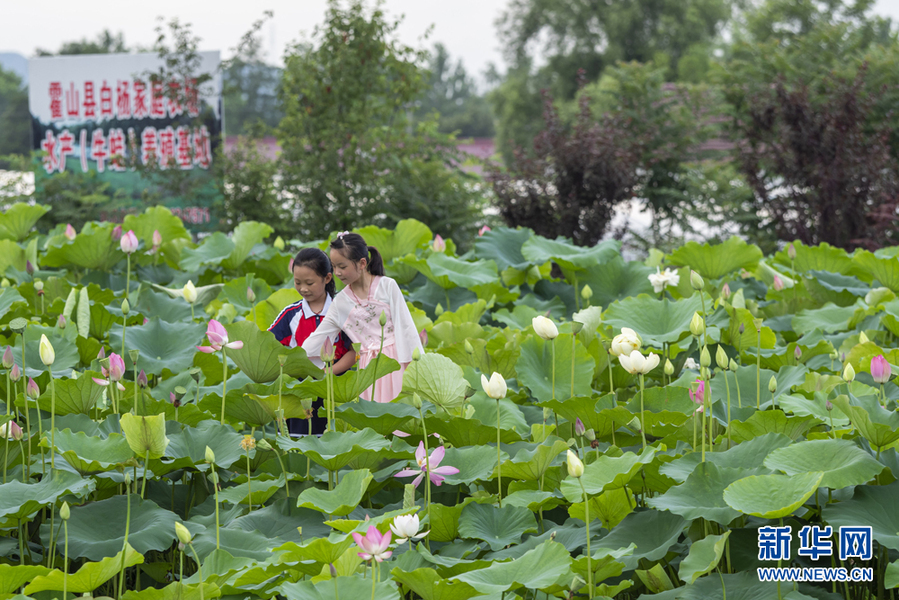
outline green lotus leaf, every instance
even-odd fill
[[[618,406],[612,393],[601,397],[587,396],[578,396],[561,400],[551,400],[539,403],[542,407],[550,408],[557,416],[562,417],[572,424],[579,417],[587,429],[593,429],[598,438],[610,434],[613,428],[617,429],[614,418],[615,416],[619,417],[618,426],[625,424],[633,418],[633,414],[624,407]]]
[[[568,443],[558,438],[551,436],[541,443],[536,445],[532,448],[528,448],[521,450],[510,460],[503,462],[502,467],[502,474],[504,478],[526,481],[539,481],[554,463],[559,455],[568,449]],[[448,462],[447,464],[456,464]]]
[[[723,554],[730,531],[720,535],[710,535],[703,539],[692,544],[688,556],[681,562],[678,573],[679,578],[688,584],[694,583],[697,578],[708,573],[717,566]]]
[[[256,325],[249,321],[240,321],[226,326],[230,341],[243,341],[243,349],[227,349],[227,356],[251,379],[258,384],[274,381],[280,374],[279,355],[284,355],[288,357],[283,369],[284,374],[300,379],[311,376],[322,377],[322,372],[307,357],[302,347],[288,348],[279,343],[268,331],[260,331]]]
[[[835,428],[842,428],[848,425],[849,419],[843,415],[841,411],[828,411],[826,406],[827,398],[822,394],[817,394],[814,398],[810,399],[799,395],[784,395],[778,398],[778,405],[782,408],[797,416],[811,416],[823,423],[830,425],[831,419]],[[842,385],[842,380],[838,378],[840,385]]]
[[[254,246],[260,243],[274,231],[272,227],[266,224],[254,221],[242,221],[234,229],[230,238],[235,247],[228,257],[221,262],[221,266],[227,269],[236,269],[246,260]]]
[[[333,598],[359,599],[370,598],[377,600],[400,600],[400,594],[396,584],[388,580],[374,584],[374,590],[371,582],[358,576],[348,577],[340,576],[332,580],[326,580],[315,583],[311,581],[301,581],[294,583],[282,583],[278,589],[287,600],[329,600]]]
[[[483,594],[470,585],[462,581],[452,581],[442,578],[431,568],[422,568],[409,572],[404,571],[396,566],[391,572],[392,579],[409,588],[424,600],[467,600]]]
[[[239,314],[250,314],[247,316],[252,316],[253,303],[252,305],[247,298],[247,289],[248,287],[246,278],[236,278],[228,282],[222,287],[218,298],[223,301],[232,304],[237,309]],[[272,293],[271,287],[262,279],[254,278],[251,286],[258,302],[266,300]]]
[[[49,211],[49,208],[38,204],[31,205],[19,202],[8,207],[0,216],[0,239],[7,239],[15,241],[20,241],[25,239],[30,231],[41,217]]]
[[[534,264],[541,264],[552,261],[557,263],[562,269],[570,271],[578,271],[608,262],[620,255],[620,243],[616,240],[604,240],[589,249],[572,244],[563,238],[552,240],[539,236],[531,236],[521,247],[521,253],[524,258]]]
[[[564,496],[572,503],[583,500],[582,484],[588,495],[598,495],[604,491],[624,487],[642,466],[651,462],[656,455],[656,448],[648,447],[639,455],[629,452],[617,457],[600,455],[597,460],[586,466],[580,481],[570,476],[562,481],[560,488]]]
[[[505,325],[506,327],[524,330],[531,325],[533,318],[542,313],[529,306],[521,304],[516,304],[512,310],[505,308],[496,311],[491,315],[493,319]]]
[[[0,273],[5,273],[7,268],[11,267],[18,271],[26,271],[27,260],[24,249],[19,246],[16,242],[8,239],[2,239],[0,242]],[[6,312],[2,308],[2,298],[0,298],[0,315]],[[10,288],[10,291],[18,295],[14,289]]]
[[[814,271],[826,271],[843,275],[849,275],[858,270],[853,261],[846,251],[841,248],[837,248],[825,243],[814,246],[808,246],[799,241],[794,241],[793,246],[796,252],[796,257],[792,263],[799,273]],[[774,255],[774,262],[789,267],[791,263],[786,247]]]
[[[89,436],[82,432],[74,433],[69,429],[56,432],[55,439],[56,451],[76,470],[83,475],[108,471],[132,458],[134,454],[123,435],[112,433],[107,437]],[[44,437],[41,446],[50,447],[50,437]]]
[[[865,484],[886,467],[849,440],[841,439],[823,439],[799,442],[772,452],[766,459],[764,465],[769,469],[781,471],[788,475],[794,475],[805,472],[820,471],[825,474],[819,486],[835,489]]]
[[[417,409],[409,405],[393,402],[388,403],[370,402],[349,402],[336,407],[335,412],[338,418],[357,428],[370,428],[383,436],[402,428],[411,419],[420,417]]]
[[[92,377],[102,378],[101,374],[89,371],[85,371],[76,379],[55,379],[55,411],[57,416],[72,414],[81,414],[88,415],[102,396],[103,388],[92,381]],[[52,405],[52,400],[50,386],[47,385],[38,399],[40,408],[49,412]]]
[[[626,488],[618,488],[590,498],[590,514],[591,520],[599,519],[605,528],[611,531],[616,526],[628,515],[633,512],[634,508],[631,503],[633,500]],[[571,504],[568,509],[568,513],[572,518],[582,521],[586,520],[585,502],[577,502]]]
[[[747,571],[735,574],[727,574],[719,576],[701,577],[693,584],[678,589],[677,600],[707,600],[711,598],[721,598],[726,594],[727,598],[735,600],[769,600],[782,595],[786,600],[787,594],[778,594],[777,584],[773,582],[760,582],[756,571],[752,569],[751,573]]]
[[[893,550],[899,550],[899,514],[893,509],[899,493],[899,481],[885,486],[865,486],[855,487],[853,498],[824,506],[823,517],[835,530],[843,526],[871,526],[873,538],[880,544]]]
[[[373,478],[368,469],[358,469],[345,474],[336,487],[331,491],[309,488],[303,491],[299,496],[297,506],[313,509],[326,514],[337,517],[347,515],[359,505],[369,485]]]
[[[157,459],[163,456],[169,441],[165,434],[165,415],[146,416],[136,416],[129,413],[122,416],[120,421],[123,433],[133,452],[139,457]]]
[[[840,395],[832,400],[833,405],[846,415],[861,435],[876,447],[881,448],[899,439],[899,413],[883,408],[875,397],[871,396],[858,397],[851,403],[846,395]]]
[[[298,450],[302,455],[329,470],[336,471],[344,467],[357,457],[368,454],[377,454],[389,448],[392,444],[386,438],[373,430],[368,428],[355,432],[341,432],[331,431],[324,433],[321,437],[313,436],[306,436],[293,440],[279,438],[278,443],[281,448]]]
[[[642,557],[652,562],[663,557],[671,546],[677,541],[687,524],[683,518],[666,511],[647,510],[630,514],[606,536],[590,545],[594,552],[600,549],[615,550],[629,548],[633,543],[636,547],[632,555],[623,557],[626,571],[637,567]]]
[[[337,404],[357,401],[362,393],[367,389],[371,387],[375,380],[400,369],[399,363],[390,357],[380,355],[377,359],[371,362],[366,368],[358,370],[352,370],[334,378],[333,399]],[[312,397],[327,397],[327,385],[324,379],[317,380],[307,379],[293,388],[293,392]]]
[[[463,484],[469,484],[479,480],[484,481],[489,480],[493,475],[497,461],[496,447],[484,446],[456,448],[456,447],[447,448],[446,453],[441,465],[459,468],[458,474],[444,476],[445,483],[452,485]],[[432,440],[429,444],[429,451],[433,451],[433,447],[440,443]]]
[[[221,232],[214,232],[213,234],[205,238],[201,244],[195,248],[185,247],[181,253],[180,266],[182,270],[189,272],[197,271],[203,266],[218,265],[231,256],[236,247],[234,242],[225,234]]]
[[[782,518],[791,514],[816,492],[825,474],[818,472],[807,472],[791,476],[777,474],[752,476],[741,479],[729,485],[724,492],[724,501],[737,511],[767,519]]]
[[[551,492],[535,490],[519,490],[508,495],[503,498],[504,505],[525,507],[535,513],[541,510],[550,510],[555,507],[564,504],[564,500]],[[595,514],[591,505],[591,515]],[[573,515],[574,518],[578,518]]]
[[[13,595],[14,592],[37,577],[50,572],[49,568],[37,565],[18,565],[14,566],[9,564],[0,563],[0,594],[6,594]]]
[[[276,479],[266,476],[255,476],[251,481],[224,488],[219,494],[219,500],[233,504],[251,504],[257,507],[261,506],[267,501],[280,489],[284,487],[285,483],[283,475]]]
[[[46,267],[60,267],[72,265],[86,269],[105,271],[109,270],[126,257],[120,248],[119,242],[112,239],[113,224],[109,223],[100,224],[92,223],[87,223],[78,234],[75,239],[70,242],[64,238],[59,241],[66,241],[61,245],[56,245],[56,239],[47,249],[42,259],[41,264]]]
[[[894,292],[899,292],[899,262],[894,258],[881,258],[868,251],[862,250],[855,252],[852,258],[854,266],[859,270],[869,275],[881,283],[881,285],[888,288]]]
[[[748,310],[744,308],[726,307],[727,311],[730,315],[730,320],[721,332],[720,342],[734,346],[744,352],[748,349],[756,349],[759,345],[758,333],[754,325],[754,315]],[[761,348],[766,349],[774,348],[777,342],[776,333],[769,327],[763,326],[761,330]],[[739,329],[742,324],[744,331],[741,335]]]
[[[498,423],[501,430],[513,429],[517,431],[524,437],[530,433],[530,427],[520,407],[509,399],[505,398],[499,400],[499,422],[497,418],[497,401],[488,397],[483,391],[479,391],[469,400],[470,404],[475,410],[471,418],[477,422],[494,424]]]
[[[179,217],[173,215],[169,208],[162,206],[150,206],[141,214],[130,214],[125,216],[122,227],[123,231],[133,230],[138,239],[143,241],[148,248],[152,246],[152,238],[155,231],[159,231],[164,243],[178,238],[188,240],[192,238]]]
[[[255,309],[255,314],[251,313],[247,318],[252,318],[259,330],[266,331],[284,308],[293,303],[301,300],[300,294],[292,287],[276,291],[264,300],[257,302]]]
[[[300,543],[305,539],[318,539],[331,533],[331,528],[325,524],[323,515],[318,512],[303,508],[297,508],[293,499],[285,497],[261,508],[255,507],[252,513],[234,519],[227,527],[232,528],[237,528],[247,531],[257,531],[263,534],[270,540],[278,539]],[[302,527],[302,534],[298,531],[297,527]],[[253,485],[257,482],[254,476]]]
[[[291,562],[311,560],[323,564],[335,563],[354,543],[353,538],[348,535],[341,535],[333,533],[326,537],[313,538],[301,545],[294,542],[289,542],[273,549],[278,552],[284,552],[282,560]]]
[[[786,415],[780,410],[755,411],[745,422],[731,422],[732,439],[739,443],[763,435],[771,433],[781,433],[796,441],[807,431],[819,422],[813,417],[791,417]]]
[[[437,353],[427,352],[418,361],[414,361],[407,367],[403,377],[403,392],[409,394],[418,393],[420,397],[445,410],[461,406],[468,385],[464,378],[462,369],[450,359]]]
[[[202,584],[202,591],[199,585],[188,585],[181,582],[176,582],[160,589],[149,587],[140,591],[128,590],[122,595],[122,600],[199,600],[219,598],[223,592],[216,585],[209,583]]]
[[[87,562],[75,572],[66,576],[61,570],[55,569],[50,573],[36,577],[23,591],[28,594],[44,591],[62,591],[64,588],[73,593],[84,593],[91,592],[105,583],[119,573],[121,569],[144,563],[144,557],[128,543],[123,550],[111,557],[105,557],[98,562]]]
[[[28,519],[41,508],[55,503],[59,497],[70,494],[81,498],[94,490],[96,485],[93,480],[68,471],[57,471],[53,477],[48,477],[37,483],[25,483],[14,481],[0,485],[0,519]]]
[[[546,541],[515,560],[504,562],[496,562],[488,567],[471,571],[455,576],[450,580],[465,582],[484,594],[495,594],[523,587],[527,589],[540,589],[550,586],[571,569],[571,558],[567,549],[561,544],[551,541]]]
[[[856,309],[855,305],[843,307],[828,304],[818,309],[807,309],[799,311],[792,319],[792,328],[797,334],[804,335],[816,329],[820,329],[828,334],[849,330],[849,321],[853,316]]]
[[[764,469],[720,467],[711,461],[699,464],[681,485],[670,488],[665,494],[647,499],[647,504],[659,510],[668,510],[689,520],[703,518],[716,522],[725,527],[742,513],[727,505],[723,498],[724,490],[732,483],[749,476],[767,473]]]
[[[593,358],[579,340],[572,346],[572,334],[560,334],[555,340],[555,349],[553,357],[553,342],[545,340],[535,335],[528,338],[521,346],[521,353],[516,366],[519,381],[529,389],[534,397],[541,401],[553,400],[553,363],[555,363],[555,398],[571,398],[572,368],[572,351],[574,351],[575,368],[574,373],[574,396],[590,396],[595,363]]]
[[[774,450],[790,445],[794,441],[789,437],[780,433],[768,433],[745,441],[723,452],[715,452],[706,454],[706,462],[713,463],[721,468],[735,468],[756,469],[763,466],[765,458]],[[701,453],[692,452],[660,466],[660,473],[679,482],[684,482],[701,462]]]
[[[164,369],[179,373],[186,365],[191,364],[197,346],[203,342],[206,328],[202,323],[169,323],[153,316],[146,325],[129,327],[126,333],[126,350],[135,349],[139,351],[139,368],[150,374],[161,375]],[[127,371],[134,368],[128,350],[124,356]]]
[[[653,288],[647,277],[655,271],[638,261],[625,262],[620,256],[598,265],[589,267],[578,273],[578,287],[582,289],[584,285],[589,285],[594,294],[589,303],[594,306],[608,306],[615,301],[644,294],[653,294]]]
[[[694,313],[701,310],[701,299],[697,293],[691,297],[676,301],[665,299],[659,300],[649,296],[629,297],[611,304],[605,314],[605,323],[612,326],[617,334],[623,326],[636,330],[646,344],[651,344],[660,348],[665,343],[673,343],[689,335],[689,326]],[[706,298],[707,305],[711,306],[712,298]]]
[[[674,591],[674,585],[668,575],[658,563],[649,569],[637,569],[635,573],[651,593],[656,594],[656,598],[665,598],[664,592]]]
[[[117,495],[107,499],[71,507],[71,517],[68,523],[69,535],[69,557],[98,561],[105,557],[113,556],[123,548],[127,508],[125,495]],[[131,513],[128,543],[143,555],[152,550],[160,551],[168,549],[175,539],[174,523],[177,519],[173,513],[160,507],[151,500],[141,500],[139,495],[131,494]],[[41,536],[45,543],[49,543],[49,522],[41,526]],[[64,475],[61,470],[56,476]]]
[[[763,254],[757,246],[749,244],[735,236],[720,244],[701,244],[691,241],[669,255],[668,259],[671,264],[689,267],[707,279],[718,279],[739,269],[751,269],[763,258]]]
[[[855,303],[858,297],[864,297],[870,290],[870,286],[856,277],[823,271],[812,270],[807,273],[808,277],[804,281],[809,293],[819,304],[832,303],[838,306],[849,306]]]
[[[231,427],[212,420],[204,420],[195,427],[186,427],[181,431],[169,435],[169,443],[165,451],[165,456],[175,459],[188,458],[193,465],[198,465],[203,471],[209,467],[205,463],[205,447],[210,447],[215,455],[215,463],[217,467],[227,469],[243,457],[243,452],[239,445],[243,438]]]
[[[507,227],[497,227],[476,238],[474,246],[474,253],[477,258],[487,260],[493,260],[501,271],[511,268],[519,270],[525,270],[529,268],[532,262],[525,258],[522,252],[523,245],[534,236],[534,232],[527,228],[512,229]],[[566,247],[567,254],[574,254]],[[540,250],[535,248],[535,252]]]
[[[39,344],[42,335],[46,335],[55,352],[55,358],[52,368],[54,377],[59,378],[70,375],[73,368],[79,364],[80,356],[75,340],[74,331],[60,331],[58,328],[29,324],[24,334],[26,344],[25,353],[26,367],[23,372],[27,377],[36,378],[47,371],[40,358]],[[14,354],[14,362],[21,368],[21,346]]]
[[[365,238],[367,243],[377,248],[386,265],[390,263],[396,258],[402,257],[411,254],[431,241],[433,234],[426,225],[414,219],[405,219],[398,222],[393,229],[387,229],[374,226],[368,226],[354,230]]]
[[[537,533],[537,523],[533,512],[526,508],[513,506],[505,506],[501,508],[491,505],[473,503],[466,506],[461,513],[458,529],[460,535],[464,538],[478,539],[487,543],[494,552],[514,542],[521,540],[525,533]]]
[[[491,443],[495,443],[497,435],[496,427],[487,425],[475,420],[456,417],[449,417],[442,414],[433,416],[426,416],[425,421],[428,433],[436,433],[456,447],[485,445]],[[516,430],[500,428],[501,443],[510,443],[521,441],[521,436]]]

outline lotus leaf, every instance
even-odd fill
[[[28,594],[44,591],[62,591],[65,587],[69,592],[78,593],[91,592],[118,574],[121,568],[144,563],[144,557],[128,544],[124,549],[114,556],[102,558],[99,562],[86,563],[77,571],[66,576],[62,571],[55,569],[48,574],[39,576],[26,586],[24,592]]]
[[[616,333],[623,327],[631,328],[640,335],[644,343],[661,348],[664,343],[674,343],[690,335],[689,326],[694,313],[701,310],[701,300],[698,294],[678,301],[671,301],[666,298],[661,300],[644,295],[626,298],[613,303],[605,313],[605,323],[612,326]],[[707,305],[711,306],[712,298],[706,298]]]
[[[527,339],[521,346],[521,354],[515,368],[520,382],[528,387],[534,397],[541,401],[553,400],[552,372],[555,361],[555,397],[560,399],[572,397],[571,391],[572,379],[572,346],[570,334],[560,334],[555,340],[555,352],[553,357],[552,343],[535,335]],[[595,362],[582,343],[578,339],[575,343],[574,354],[575,365],[574,376],[574,396],[586,396],[590,394]]]
[[[458,407],[462,404],[467,386],[461,368],[449,358],[436,353],[428,352],[421,356],[420,360],[412,362],[407,368],[403,377],[403,392],[409,394],[418,393],[420,397],[445,410]]]
[[[124,436],[114,433],[104,438],[96,436],[89,436],[82,432],[73,433],[69,428],[61,431],[57,431],[55,436],[56,450],[73,468],[83,475],[100,472],[108,471],[132,458],[134,454]],[[41,442],[43,446],[49,447],[49,437],[45,437]]]
[[[44,507],[55,503],[59,497],[70,494],[79,497],[85,496],[95,489],[95,482],[91,479],[86,479],[75,473],[64,471],[59,471],[52,477],[45,478],[37,483],[25,483],[14,481],[0,485],[0,519],[26,519]]]
[[[372,598],[376,600],[400,600],[400,594],[395,584],[389,581],[380,582],[375,584],[374,589],[371,583],[357,576],[350,577],[340,576],[331,581],[321,581],[317,583],[310,581],[302,581],[294,583],[283,583],[278,590],[289,600],[328,600],[341,597],[348,599],[363,598]]]
[[[358,506],[373,478],[368,469],[359,469],[345,474],[336,487],[331,491],[322,490],[315,488],[308,488],[299,495],[297,506],[313,509],[332,516],[343,516],[347,515]]]
[[[688,266],[704,277],[710,279],[717,279],[739,269],[751,270],[763,257],[761,250],[756,246],[750,244],[735,236],[720,244],[714,245],[689,242],[668,256],[668,259],[673,265]]]
[[[767,519],[783,518],[794,512],[817,490],[824,476],[822,472],[807,472],[792,476],[776,474],[752,476],[741,479],[729,485],[724,491],[724,500],[731,507],[741,512]]]
[[[420,568],[408,573],[398,568],[394,568],[391,572],[392,578],[409,588],[424,600],[467,600],[483,594],[470,585],[462,581],[452,581],[440,578],[432,568]]]
[[[561,576],[570,570],[571,559],[565,547],[553,541],[547,541],[515,560],[506,562],[497,562],[488,567],[471,571],[455,576],[451,580],[465,582],[484,594],[494,594],[524,587],[528,589],[539,589],[550,586]]]
[[[490,546],[491,550],[496,551],[522,538],[524,534],[530,532],[537,533],[537,523],[533,513],[526,508],[507,505],[500,508],[496,506],[472,503],[464,508],[459,519],[458,531],[462,537],[482,540]]]
[[[872,456],[848,440],[836,439],[802,441],[773,451],[765,460],[764,465],[769,469],[781,471],[788,475],[794,475],[805,472],[820,471],[825,474],[819,486],[835,489],[865,484],[884,469],[884,465],[875,460]]]

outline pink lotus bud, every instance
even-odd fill
[[[787,254],[791,261],[796,259],[796,251],[795,247],[793,243],[790,243],[787,247]]]
[[[802,354],[801,348],[797,345],[794,351],[794,355],[797,361],[801,358]]]
[[[251,287],[247,287],[247,299],[251,304],[255,303],[256,299],[256,295],[254,291],[253,291]]]
[[[133,230],[130,230],[122,236],[120,240],[120,246],[122,251],[127,254],[130,254],[138,250],[139,242]]]
[[[423,328],[419,333],[419,337],[422,345],[422,347],[426,347],[428,342],[428,335],[427,330]]]
[[[71,241],[75,239],[76,235],[76,232],[74,228],[71,224],[67,224],[64,235],[65,235],[65,237]]]
[[[21,379],[21,371],[18,365],[14,364],[11,369],[9,373],[9,379],[14,383]]]
[[[110,380],[115,382],[121,380],[125,371],[125,365],[122,357],[115,353],[111,353],[109,359],[109,376]]]
[[[731,291],[728,284],[726,283],[722,286],[721,292],[721,296],[725,301],[728,300],[731,295]]]
[[[34,274],[35,270],[34,265],[29,261],[31,260],[26,260],[26,273],[30,276]]]
[[[2,356],[2,361],[0,363],[4,369],[9,369],[13,366],[14,362],[13,354],[11,346],[7,346]]]
[[[33,399],[37,399],[40,395],[40,390],[33,378],[29,378],[27,383],[25,392],[27,397]]]
[[[486,225],[479,229],[478,235],[481,236],[485,234],[487,232],[491,231],[490,227]]]
[[[444,252],[446,249],[446,244],[443,238],[438,234],[434,238],[432,245],[432,249],[436,252]]]
[[[137,380],[138,385],[142,388],[146,388],[148,385],[148,378],[143,368],[139,373]]]
[[[23,436],[23,432],[20,426],[14,421],[10,421],[0,426],[0,439],[6,438],[15,441],[21,440]]]
[[[60,329],[65,329],[67,323],[65,318],[63,315],[59,315],[57,323],[57,327]]]
[[[776,291],[780,291],[784,289],[784,284],[781,278],[777,275],[775,275],[774,278],[773,285],[773,289]]]
[[[327,362],[331,362],[334,357],[334,346],[333,342],[329,336],[325,340],[321,348],[320,353],[320,357],[322,361]]]
[[[111,237],[113,241],[120,241],[123,232],[122,231],[122,226],[120,225],[116,225],[113,230],[111,234]]]
[[[105,348],[101,346],[101,348],[99,352],[98,351],[97,359],[101,360],[106,357],[105,352]]]
[[[162,237],[159,231],[158,230],[154,230],[154,232],[152,236],[152,245],[155,247],[159,247],[162,243]]]
[[[585,426],[579,417],[575,420],[574,430],[576,435],[581,436],[585,434],[586,430]]]
[[[872,358],[870,366],[870,371],[874,381],[880,384],[884,384],[888,382],[892,374],[890,365],[884,356],[881,354]]]

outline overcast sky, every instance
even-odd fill
[[[157,17],[176,18],[193,25],[193,30],[203,41],[201,50],[220,50],[225,58],[252,24],[268,8],[275,14],[263,30],[265,49],[271,62],[278,62],[287,44],[310,35],[315,25],[323,22],[326,0],[260,0],[252,2],[241,0],[161,0],[138,2],[99,0],[74,1],[70,0],[0,0],[0,51],[15,51],[27,57],[33,56],[36,46],[55,51],[63,41],[94,37],[103,29],[124,33],[126,44],[150,46],[153,42]],[[398,33],[402,41],[415,47],[430,47],[437,41],[445,44],[453,58],[461,58],[470,73],[479,77],[490,62],[502,65],[502,57],[494,23],[510,0],[385,0],[386,12],[395,16],[406,14]],[[877,0],[876,11],[899,22],[899,0]],[[434,29],[426,41],[421,38],[432,24]]]

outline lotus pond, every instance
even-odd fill
[[[142,600],[227,598],[493,600],[564,598],[724,599],[892,599],[899,584],[899,389],[890,378],[899,361],[899,248],[856,252],[794,244],[771,257],[735,238],[718,245],[687,244],[669,254],[653,252],[646,261],[625,261],[615,241],[584,248],[504,227],[485,232],[462,255],[418,221],[402,221],[393,232],[368,226],[356,230],[383,253],[389,274],[400,283],[427,350],[405,373],[403,394],[391,404],[358,401],[359,393],[399,365],[388,358],[330,380],[297,349],[284,348],[265,330],[283,307],[298,299],[287,267],[295,249],[269,240],[271,227],[252,221],[194,243],[178,218],[159,206],[115,224],[90,222],[80,232],[60,227],[44,236],[33,231],[45,208],[17,204],[0,216],[0,351],[5,350],[0,379],[0,463],[0,597],[47,599],[86,595]],[[857,581],[761,581],[758,568],[867,569]],[[320,438],[283,436],[283,418],[307,418],[313,397],[325,397],[333,428]],[[843,537],[852,526],[871,537]]]

